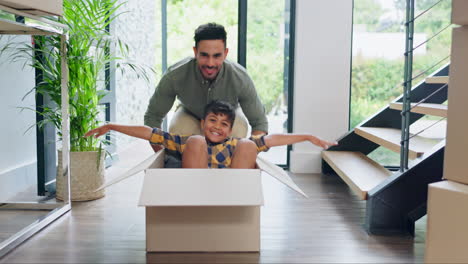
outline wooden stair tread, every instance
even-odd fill
[[[395,152],[400,153],[401,130],[392,128],[368,127],[358,127],[354,129],[357,134],[373,142],[389,149]],[[410,139],[409,150],[408,156],[411,160],[422,156],[425,152],[429,150],[435,145],[433,141],[419,136],[416,136]]]
[[[411,103],[411,112],[423,114],[428,115],[443,117],[447,117],[447,105],[440,104],[426,103],[422,103],[418,105],[415,107],[416,103]],[[393,102],[395,103],[390,103],[390,108],[393,109],[398,110],[402,110],[403,104],[398,102]]]
[[[425,79],[425,82],[429,84],[447,84],[449,81],[449,76],[433,76]]]
[[[322,151],[322,157],[334,170],[347,184],[361,200],[367,199],[367,192],[375,187],[392,174],[390,171],[360,152],[346,151]]]

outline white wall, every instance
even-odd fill
[[[36,133],[34,128],[25,134],[26,129],[35,122],[35,112],[28,110],[20,111],[19,107],[30,107],[35,108],[35,104],[34,95],[26,97],[24,101],[21,100],[27,92],[34,87],[34,71],[29,67],[22,68],[23,64],[18,62],[13,64],[8,58],[9,54],[3,53],[0,56],[0,120],[1,127],[0,132],[0,144],[1,148],[0,157],[0,202],[5,198],[32,185],[36,185],[37,170],[36,169]],[[0,37],[0,47],[2,47],[9,41],[28,43],[30,42],[30,36],[24,36],[16,37],[12,40],[6,36]]]
[[[115,20],[114,27],[114,34],[129,45],[130,55],[131,62],[140,65],[145,65],[150,67],[154,67],[156,63],[156,37],[160,35],[160,27],[157,26],[156,9],[156,5],[160,1],[148,0],[128,1],[118,0],[125,3],[120,10],[122,14]],[[117,69],[116,80],[116,122],[124,124],[135,124],[142,125],[144,116],[149,100],[154,91],[155,87],[154,81],[149,85],[142,79],[138,79],[136,75],[129,70],[122,74]],[[117,134],[117,145],[118,149],[124,148],[130,142],[134,140],[129,137]]]
[[[293,131],[297,133],[305,132],[313,134],[325,139],[334,140],[340,137],[348,130],[349,108],[349,99],[352,23],[352,0],[330,0],[326,1],[296,0],[296,32],[295,49],[294,102]],[[316,173],[321,171],[320,149],[308,143],[295,144],[291,153],[290,171],[297,173]]]

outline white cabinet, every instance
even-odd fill
[[[64,201],[55,203],[38,200],[24,201],[17,202],[13,201],[0,201],[0,213],[13,211],[21,215],[21,211],[30,212],[33,210],[48,210],[47,214],[41,217],[6,239],[0,241],[0,258],[8,252],[43,228],[50,223],[71,209],[69,190],[69,125],[68,102],[68,67],[66,57],[66,41],[67,39],[66,26],[61,24],[33,14],[36,13],[33,9],[21,10],[13,8],[22,4],[26,7],[40,4],[40,7],[49,14],[54,13],[61,14],[62,1],[50,0],[0,0],[0,34],[17,35],[59,35],[61,38],[61,64],[62,78],[61,83],[62,103],[62,161],[63,159],[62,168],[63,174],[56,177],[64,177],[65,185],[65,190]],[[60,2],[60,10],[56,10],[52,9],[54,3]],[[18,5],[11,5],[13,2]],[[16,19],[22,17],[25,19]]]
[[[35,15],[44,15],[63,16],[63,0],[0,0],[0,4],[23,12]]]

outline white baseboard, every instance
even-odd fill
[[[32,187],[37,186],[37,163],[38,162],[34,161],[26,164],[22,164],[14,168],[9,169],[0,173],[0,202],[4,202],[4,201],[20,192]]]
[[[294,173],[321,173],[321,152],[312,152],[294,151],[290,151],[290,171]]]

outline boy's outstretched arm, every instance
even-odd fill
[[[305,141],[309,141],[313,144],[322,148],[327,149],[328,147],[337,145],[337,142],[331,142],[324,140],[309,134],[271,134],[264,137],[265,144],[269,147],[288,145]]]
[[[85,135],[85,137],[92,136],[96,138],[112,130],[115,131],[125,134],[129,136],[135,137],[147,140],[151,140],[150,139],[152,135],[152,128],[151,128],[147,126],[132,126],[126,125],[110,124],[106,124],[95,129],[88,131]]]

